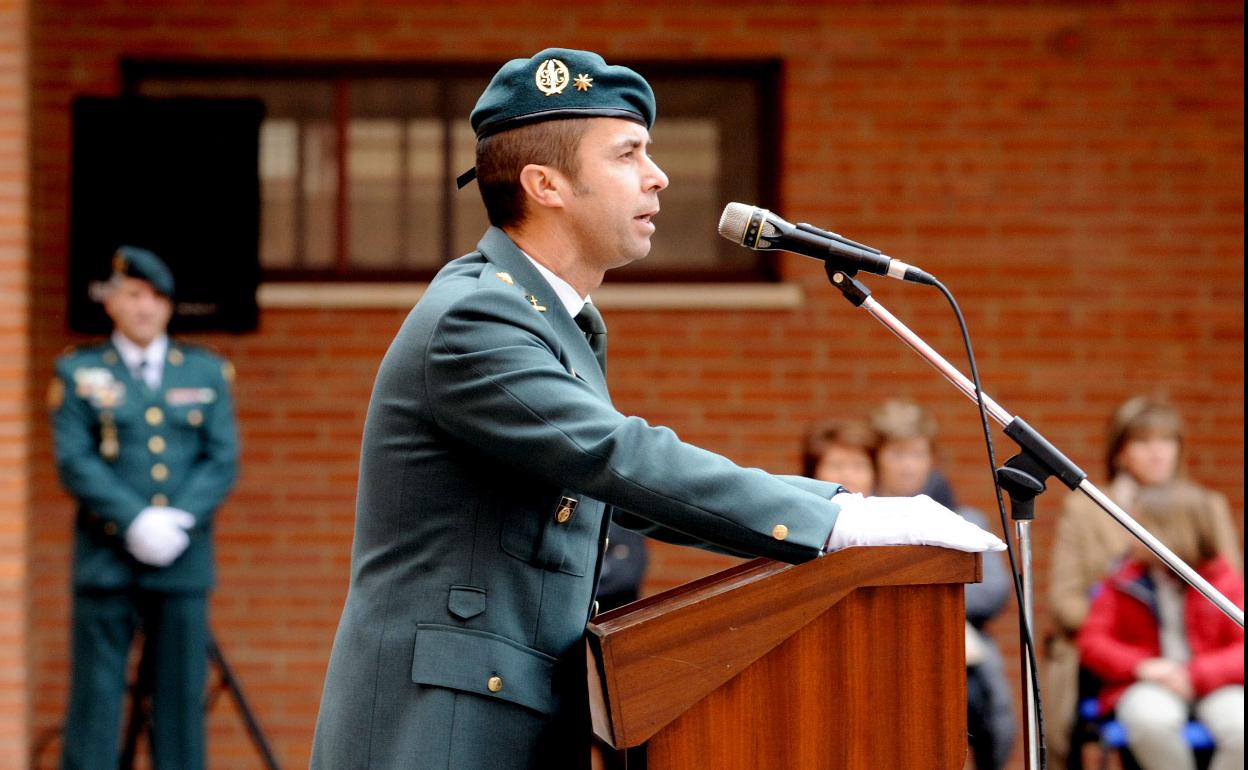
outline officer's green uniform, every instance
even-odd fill
[[[137,622],[142,624],[154,664],[152,738],[157,768],[197,768],[203,766],[203,695],[207,655],[206,601],[214,580],[212,529],[213,515],[236,479],[238,447],[228,362],[202,349],[170,341],[158,389],[134,378],[111,342],[78,349],[58,357],[49,395],[57,465],[63,485],[78,501],[74,546],[71,698],[63,731],[63,768],[115,767],[128,651]],[[168,506],[192,513],[195,519],[186,550],[169,566],[157,569],[136,561],[125,548],[124,532],[137,515],[147,506]],[[145,279],[165,295],[172,292],[172,278],[151,252],[123,248],[129,261],[124,272]]]
[[[585,336],[546,281],[504,232],[491,227],[474,252],[446,265],[406,320],[380,366],[364,428],[350,589],[333,647],[313,748],[312,767],[321,770],[391,769],[573,770],[588,762],[583,633],[591,608],[611,507],[634,512],[616,518],[661,539],[798,562],[817,556],[835,521],[837,485],[740,468],[722,457],[683,443],[670,431],[613,409],[603,371]],[[621,112],[648,126],[653,118],[653,100],[644,79],[585,52],[554,49],[505,65],[481,103],[508,104],[497,92],[566,86],[573,99],[535,98],[537,105],[573,118],[575,105]],[[604,92],[574,90],[581,74]]]

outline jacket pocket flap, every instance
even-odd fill
[[[486,591],[480,587],[461,585],[452,585],[449,592],[448,609],[451,614],[463,620],[469,619],[484,612],[486,608]]]
[[[411,675],[413,683],[450,688],[489,698],[499,698],[547,714],[554,712],[558,704],[553,688],[554,658],[498,635],[480,631],[420,623],[417,627]]]

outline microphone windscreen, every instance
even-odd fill
[[[718,224],[718,233],[723,237],[740,245],[743,241],[749,221],[756,207],[737,202],[731,202],[725,207]]]

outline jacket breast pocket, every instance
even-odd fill
[[[429,624],[418,624],[416,633],[410,680],[416,684],[446,688],[469,693],[485,698],[504,700],[544,714],[555,713],[560,701],[554,687],[555,658],[501,636],[487,632]]]
[[[600,528],[604,505],[599,501],[564,492],[555,496],[548,496],[536,501],[519,501],[510,503],[504,514],[501,532],[501,547],[508,554],[546,570],[556,571],[576,576],[585,576],[591,565],[591,555],[596,552],[598,532]]]

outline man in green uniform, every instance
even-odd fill
[[[915,514],[846,494],[835,484],[744,469],[612,407],[605,375],[605,326],[588,297],[607,271],[646,256],[666,177],[647,153],[656,104],[649,85],[636,73],[583,50],[551,49],[503,65],[471,113],[478,140],[475,173],[492,225],[474,252],[447,264],[405,321],[379,368],[364,429],[350,588],[330,659],[311,761],[316,770],[409,769],[577,770],[588,765],[588,731],[582,637],[591,609],[613,507],[616,521],[660,539],[796,562],[851,544],[932,542],[975,551],[1004,545],[929,500],[907,499]]]
[[[236,479],[238,447],[229,364],[210,352],[170,340],[166,332],[172,312],[173,277],[167,266],[152,252],[123,245],[113,257],[113,275],[102,287],[102,302],[115,327],[109,341],[59,356],[49,394],[57,466],[63,485],[78,501],[74,543],[71,692],[63,734],[62,769],[116,766],[127,657],[136,627],[142,627],[153,678],[151,728],[153,760],[158,769],[193,770],[204,767],[203,698],[207,660],[207,596],[213,584],[212,517]]]

